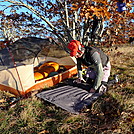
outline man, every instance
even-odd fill
[[[108,81],[108,79],[110,75],[111,66],[110,63],[108,56],[106,55],[99,49],[91,47],[84,47],[80,42],[76,40],[72,40],[68,45],[68,49],[69,48],[71,52],[70,51],[70,56],[72,56],[76,58],[77,60],[78,80],[77,78],[76,82],[86,81],[83,79],[82,72],[82,64],[88,67],[93,67],[96,72],[96,76],[95,81],[93,87],[89,91],[93,93],[99,90],[100,86],[105,85]]]

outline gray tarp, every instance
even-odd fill
[[[92,94],[94,93],[89,93],[89,92],[79,87],[69,86],[71,85],[67,85],[65,86],[59,87],[51,90],[45,91],[42,92],[37,94],[37,97],[41,98],[51,103],[56,105],[56,106],[60,107],[65,110],[67,110],[67,111],[75,114],[79,114],[79,113],[84,107],[89,105],[93,103],[98,97],[102,95],[103,94],[98,93]]]

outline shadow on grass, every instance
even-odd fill
[[[120,105],[120,102],[119,102],[110,95],[110,94],[107,93],[105,94],[100,97],[92,104],[91,108],[87,113],[86,111],[86,116],[87,116],[89,121],[86,125],[90,124],[90,128],[88,128],[87,132],[89,131],[94,134],[94,133],[99,134],[97,133],[101,133],[108,130],[112,132],[115,127],[117,123],[118,119],[120,119],[121,112],[123,111],[123,106]]]
[[[121,104],[109,94],[107,93],[94,102],[88,111],[82,113],[78,115],[69,114],[69,113],[65,111],[58,107],[54,107],[56,108],[52,111],[46,112],[50,115],[48,116],[51,117],[57,121],[57,124],[53,123],[52,125],[51,123],[51,128],[48,123],[47,126],[47,131],[49,128],[49,132],[53,133],[54,131],[53,130],[55,129],[55,132],[59,132],[56,130],[62,128],[65,128],[61,130],[65,132],[64,133],[76,134],[81,133],[86,134],[90,132],[90,134],[95,134],[101,133],[108,130],[110,132],[112,132],[114,130],[118,120],[120,119],[121,112],[123,111],[123,106],[119,105]],[[69,119],[70,118],[72,119]]]
[[[116,130],[116,126],[123,110],[123,106],[121,106],[119,102],[108,93],[105,93],[105,94],[98,98],[87,111],[84,111],[78,115],[75,115],[68,112],[46,101],[39,99],[28,98],[27,100],[23,100],[20,104],[18,103],[12,110],[7,113],[12,115],[8,119],[8,120],[5,125],[9,124],[11,124],[6,127],[1,128],[2,131],[14,133],[30,133],[39,134],[39,132],[43,132],[51,134],[97,134],[105,132],[106,133],[112,133],[115,128]],[[64,83],[60,83],[60,84],[53,87],[51,89],[61,86],[64,86],[70,82],[71,85],[72,80],[69,80]]]
[[[57,123],[49,123],[47,125],[47,130],[53,134],[54,132],[57,133],[62,131],[64,133],[77,134],[81,133],[86,134],[96,134],[101,133],[105,131],[106,132],[107,131],[112,133],[115,128],[116,130],[116,126],[123,110],[123,107],[118,100],[117,100],[111,95],[107,92],[96,100],[93,104],[89,106],[89,109],[86,109],[83,111],[78,115],[76,115],[69,113],[66,111],[52,104],[48,103],[47,104],[48,109],[47,110],[47,115],[49,118],[53,118]],[[55,87],[64,86],[69,83],[70,84],[72,84],[72,80],[69,80],[64,83],[61,83]],[[80,86],[82,85],[78,85],[76,86]],[[49,125],[51,124],[51,128]]]

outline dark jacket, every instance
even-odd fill
[[[78,58],[77,59],[77,68],[79,73],[82,69],[82,64],[83,64],[88,67],[90,66],[94,66],[95,70],[97,74],[97,79],[96,77],[95,83],[93,87],[96,91],[97,90],[101,83],[103,75],[103,67],[106,66],[107,62],[108,64],[109,58],[109,57],[105,54],[104,53],[101,49],[97,48],[89,47],[85,47],[85,51],[82,57]]]
[[[85,47],[85,51],[82,57],[77,59],[77,61],[78,71],[80,69],[81,71],[81,67],[78,65],[81,65],[81,63],[87,66],[89,66],[95,64],[95,65],[101,63],[102,63],[103,68],[105,65],[106,67],[107,62],[108,64],[109,58],[101,49],[97,48],[89,47]],[[100,57],[100,59],[99,59],[97,55],[95,55],[97,54],[93,55],[96,51],[98,53]],[[101,60],[101,61],[99,60],[102,59]],[[97,63],[96,61],[97,59]]]

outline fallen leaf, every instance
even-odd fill
[[[42,131],[37,134],[45,134],[50,132],[46,130],[45,130]]]

